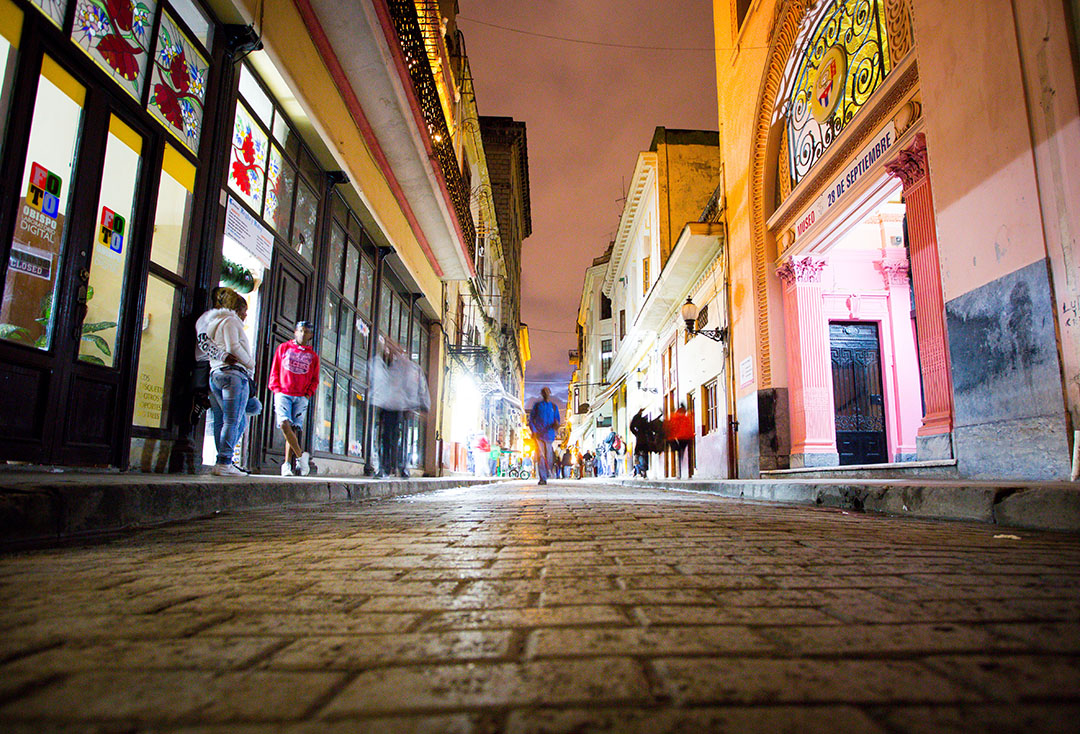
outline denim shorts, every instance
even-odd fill
[[[308,406],[309,398],[302,396],[293,396],[275,392],[274,397],[275,416],[278,425],[286,421],[297,427],[302,427],[304,418]]]

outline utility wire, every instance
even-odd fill
[[[566,334],[576,334],[576,331],[555,330],[545,329],[534,327],[529,326],[528,329],[530,332],[534,331],[547,333]]]
[[[714,52],[718,50],[731,50],[729,49],[718,49],[712,46],[706,47],[672,47],[614,43],[586,40],[522,30],[458,15],[456,19],[460,21],[465,21],[492,28],[523,35],[570,43],[610,48],[638,50],[687,52]]]

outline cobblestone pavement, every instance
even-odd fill
[[[1080,538],[966,524],[921,522],[822,510],[750,504],[701,495],[580,483],[514,484],[457,489],[379,502],[254,511],[142,532],[100,545],[0,556],[0,730],[11,732],[514,732],[952,732],[1074,732],[1080,715]]]

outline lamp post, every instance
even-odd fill
[[[716,342],[723,342],[727,341],[728,331],[728,327],[718,327],[713,329],[703,330],[696,329],[696,323],[699,312],[699,308],[694,304],[688,295],[686,302],[681,306],[681,316],[685,323],[687,332],[692,336],[702,335]]]

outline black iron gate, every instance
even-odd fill
[[[835,415],[836,441],[841,465],[884,463],[888,461],[878,328],[876,323],[830,323],[830,337]]]

